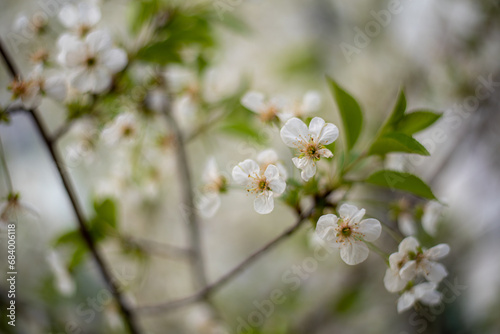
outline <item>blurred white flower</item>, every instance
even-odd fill
[[[0,222],[6,223],[10,223],[17,220],[19,216],[25,213],[29,213],[34,216],[39,217],[37,209],[30,204],[20,199],[20,194],[9,194],[6,200],[0,203]]]
[[[233,167],[232,176],[236,183],[247,187],[247,191],[254,193],[258,196],[254,201],[254,209],[261,214],[268,214],[274,209],[274,196],[282,194],[286,187],[286,183],[280,176],[278,168],[274,165],[269,165],[263,173],[258,165],[254,160],[248,159]]]
[[[25,108],[30,109],[37,108],[40,104],[42,99],[40,92],[40,87],[37,81],[32,79],[22,80],[18,79],[14,79],[8,88],[12,91],[12,100],[19,100]]]
[[[270,122],[278,119],[278,115],[282,110],[286,103],[285,99],[281,97],[274,97],[266,101],[264,94],[254,91],[250,91],[245,94],[241,99],[241,104],[248,109],[257,114],[258,114],[261,121],[266,122]]]
[[[202,177],[203,187],[202,192],[198,199],[197,207],[203,217],[208,218],[214,216],[221,204],[220,193],[226,191],[227,180],[219,171],[216,161],[214,157],[210,157],[203,172]]]
[[[430,306],[439,304],[441,302],[442,296],[441,292],[436,291],[437,285],[436,283],[426,282],[417,285],[406,291],[400,296],[398,300],[397,307],[398,313],[402,313],[410,308],[418,301]]]
[[[77,4],[67,4],[63,6],[59,13],[58,17],[60,21],[66,28],[70,29],[75,32],[79,36],[84,36],[98,23],[101,18],[101,11],[97,5],[86,2],[81,2]]]
[[[281,179],[282,178],[285,182],[287,178],[288,177],[286,169],[283,164],[280,161],[279,163],[279,159],[278,155],[275,150],[271,149],[267,149],[262,151],[257,155],[256,160],[258,164],[259,164],[262,171],[265,171],[268,165],[276,165],[279,171]]]
[[[185,320],[187,326],[192,333],[207,334],[229,334],[229,332],[225,326],[216,318],[213,312],[207,305],[203,304],[199,304],[192,307],[186,315]]]
[[[399,231],[405,236],[409,236],[414,235],[417,233],[417,229],[414,217],[411,213],[403,211],[399,214],[397,219],[398,227]]]
[[[324,215],[319,218],[316,228],[316,233],[330,245],[340,249],[340,254],[343,261],[350,265],[356,265],[366,260],[369,254],[369,250],[364,241],[371,242],[379,238],[381,231],[381,225],[379,221],[372,218],[361,220],[365,213],[365,209],[359,209],[355,206],[347,204],[343,204],[339,209],[340,218],[333,214]]]
[[[444,257],[449,253],[450,249],[447,244],[440,244],[427,250],[422,250],[417,240],[411,236],[402,241],[402,245],[404,241],[404,246],[400,247],[400,252],[408,254],[408,260],[400,270],[400,274],[401,278],[408,281],[411,280],[418,275],[422,275],[430,282],[438,283],[448,274],[445,267],[442,264],[435,262]]]
[[[285,122],[293,117],[301,118],[306,117],[311,114],[318,111],[321,105],[321,98],[320,94],[316,91],[308,91],[304,96],[301,101],[295,101],[292,103],[285,105],[282,112],[278,114],[279,119],[283,122]]]
[[[130,112],[125,112],[115,117],[109,125],[105,127],[101,134],[101,137],[104,142],[109,145],[114,145],[120,142],[130,143],[134,142],[138,135],[139,130],[138,127],[138,122],[137,118],[134,113]]]
[[[333,123],[326,123],[322,118],[316,117],[311,120],[308,128],[304,122],[297,118],[293,118],[287,121],[285,125],[281,128],[280,134],[283,141],[287,146],[298,149],[300,153],[299,157],[294,157],[292,160],[296,167],[302,170],[301,176],[304,181],[307,181],[316,174],[316,163],[322,157],[329,158],[333,156],[332,152],[323,146],[333,143],[338,138],[339,134],[338,128]]]
[[[422,225],[425,231],[431,236],[435,236],[437,232],[437,227],[440,220],[442,216],[444,209],[443,205],[436,201],[431,201],[426,204],[424,208],[424,212],[422,218]]]
[[[45,29],[48,23],[46,16],[42,15],[33,15],[30,19],[27,15],[20,13],[16,18],[12,26],[13,30],[17,32],[22,33],[26,36],[27,30],[36,35],[41,34]]]
[[[53,274],[55,279],[55,286],[62,295],[69,296],[74,294],[76,288],[75,284],[68,271],[62,264],[56,251],[52,250],[47,253],[46,259]]]
[[[128,61],[126,52],[122,49],[113,47],[111,37],[107,32],[98,30],[88,34],[83,41],[75,41],[75,39],[67,35],[62,37],[64,40],[57,42],[61,48],[61,52],[58,58],[62,63],[66,67],[70,70],[69,76],[71,84],[74,88],[83,93],[87,92],[98,93],[105,91],[111,85],[112,79],[112,75],[122,70],[126,65]]]
[[[418,241],[413,237],[408,237],[401,242],[398,247],[398,251],[390,255],[389,260],[389,267],[386,271],[384,279],[384,284],[386,288],[389,292],[396,292],[401,290],[405,287],[408,282],[408,280],[403,279],[400,275],[400,271],[402,267],[406,264],[409,259],[409,253],[414,252],[418,247]]]

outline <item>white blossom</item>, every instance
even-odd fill
[[[30,204],[22,200],[21,199],[19,194],[9,194],[6,200],[0,203],[0,223],[10,223],[17,220],[19,216],[25,213],[29,213],[34,216],[39,217],[37,209]]]
[[[264,122],[270,122],[278,119],[278,114],[282,112],[282,110],[286,103],[285,99],[279,96],[273,97],[266,101],[264,94],[254,91],[250,91],[245,94],[241,99],[241,104],[245,107],[258,115],[260,119]]]
[[[413,237],[408,237],[401,242],[398,247],[398,252],[393,253],[389,257],[389,267],[386,271],[384,279],[384,284],[386,288],[389,292],[396,292],[401,290],[405,287],[409,280],[403,279],[400,274],[401,268],[406,264],[409,259],[409,253],[414,251],[418,246],[418,241]]]
[[[399,214],[397,219],[398,227],[399,230],[403,235],[408,236],[414,235],[417,233],[417,229],[414,217],[411,213],[403,211]]]
[[[70,29],[76,33],[80,36],[84,36],[100,21],[101,17],[101,11],[97,5],[86,2],[81,2],[77,4],[67,4],[63,6],[59,13],[58,17],[60,21],[66,28]]]
[[[287,146],[298,149],[300,153],[299,157],[294,157],[292,160],[296,167],[302,170],[301,176],[304,181],[307,181],[316,174],[316,163],[321,157],[330,158],[333,156],[332,152],[323,146],[333,143],[338,138],[339,134],[338,128],[333,123],[326,123],[322,118],[316,117],[311,120],[308,128],[304,122],[297,118],[291,118],[281,129],[280,134],[283,141]]]
[[[400,252],[406,253],[409,259],[400,270],[400,277],[408,281],[413,279],[418,275],[422,275],[430,282],[438,283],[448,274],[445,267],[436,261],[444,257],[448,254],[450,249],[447,244],[440,244],[427,250],[422,250],[417,240],[411,236],[402,241],[407,240],[402,248],[400,246]]]
[[[112,75],[122,70],[126,65],[128,61],[126,52],[119,48],[113,47],[111,37],[107,32],[98,30],[88,34],[83,41],[75,41],[74,38],[67,36],[64,41],[58,41],[61,48],[61,53],[58,58],[62,63],[70,71],[69,76],[71,84],[74,88],[83,93],[87,92],[98,93],[105,91],[111,85],[112,79]],[[69,43],[64,46],[64,42]]]
[[[101,132],[101,137],[106,144],[110,145],[114,145],[119,142],[132,143],[137,138],[139,130],[138,126],[138,122],[137,118],[134,113],[130,112],[126,112],[121,114],[114,118],[112,122]]]
[[[66,296],[69,296],[74,294],[76,288],[75,284],[68,271],[62,264],[56,251],[52,250],[47,254],[46,259],[53,274],[55,279],[55,286],[60,293]]]
[[[215,215],[221,204],[220,193],[226,191],[226,179],[219,171],[215,158],[211,157],[208,161],[202,175],[203,187],[202,192],[197,201],[197,206],[202,216],[209,218]]]
[[[261,170],[265,171],[268,165],[272,165],[270,164],[276,165],[283,180],[287,181],[286,180],[288,176],[286,169],[283,164],[280,161],[279,163],[279,159],[278,155],[275,150],[271,149],[267,149],[260,152],[259,153],[256,158],[257,163],[260,165]]]
[[[437,285],[436,283],[426,282],[417,285],[406,291],[400,296],[398,300],[397,307],[398,313],[402,313],[410,308],[418,301],[430,306],[439,304],[441,302],[442,296],[441,292],[436,291]]]
[[[350,265],[356,265],[366,260],[370,251],[364,242],[372,242],[379,238],[381,231],[381,225],[379,221],[372,218],[361,220],[365,213],[364,209],[359,209],[355,206],[347,204],[343,204],[339,209],[340,218],[333,214],[324,215],[319,218],[316,228],[316,233],[329,245],[340,248],[340,255],[343,261]]]
[[[286,183],[280,176],[278,168],[274,165],[269,165],[263,173],[258,165],[255,161],[248,159],[233,167],[232,176],[235,182],[238,184],[246,186],[249,193],[253,193],[257,195],[256,199],[254,201],[254,209],[261,214],[269,214],[274,208],[274,196],[282,194],[286,187]]]
[[[321,98],[320,94],[316,91],[308,91],[303,97],[301,101],[295,101],[286,105],[284,107],[282,112],[278,114],[279,119],[283,122],[285,122],[293,117],[301,118],[306,117],[311,114],[318,111],[321,105]]]
[[[443,213],[444,209],[443,205],[436,201],[431,201],[426,204],[424,208],[424,212],[422,218],[422,226],[425,231],[431,236],[435,236],[437,232],[437,227],[440,219]]]

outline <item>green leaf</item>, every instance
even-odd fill
[[[220,130],[226,133],[237,136],[247,139],[251,139],[258,143],[263,143],[263,137],[252,123],[248,122],[234,122],[236,123],[224,124],[219,127]]]
[[[368,155],[384,155],[391,152],[396,152],[417,154],[426,156],[430,155],[426,148],[422,145],[415,139],[408,135],[401,133],[394,132],[383,135],[376,140],[371,146]]]
[[[345,136],[347,150],[350,150],[355,144],[360,134],[363,123],[363,117],[361,109],[357,101],[348,93],[338,85],[335,81],[328,77],[327,80],[332,94],[337,104],[342,120]]]
[[[130,6],[128,9],[128,14],[130,18],[130,24],[132,32],[138,33],[141,28],[147,23],[153,21],[154,17],[158,12],[160,8],[158,0],[138,0],[130,2]]]
[[[66,232],[61,235],[55,239],[54,244],[54,246],[59,246],[65,244],[79,245],[82,241],[80,234],[78,230],[72,230],[67,232]]]
[[[419,178],[413,174],[395,171],[387,170],[382,170],[377,172],[376,172],[367,178],[365,182],[376,185],[388,188],[392,190],[400,190],[408,192],[427,199],[436,199],[429,186],[423,181]]]
[[[406,114],[396,126],[398,132],[404,133],[408,135],[412,135],[427,128],[437,121],[442,115],[442,114],[429,111],[425,110],[419,110]]]
[[[87,252],[87,248],[83,245],[76,247],[72,255],[68,265],[69,272],[73,272],[77,266],[79,266],[84,260],[86,256]]]
[[[172,40],[167,38],[166,40],[160,41],[149,45],[143,48],[139,51],[137,55],[137,59],[158,64],[161,65],[165,65],[171,63],[181,63],[181,58],[178,52],[176,43]]]
[[[107,224],[113,228],[116,228],[117,222],[116,205],[112,199],[107,198],[101,201],[94,201],[94,207],[96,214],[96,219]]]
[[[395,125],[403,119],[407,104],[405,94],[403,89],[401,89],[395,106],[384,127],[384,131],[392,129],[396,126]]]

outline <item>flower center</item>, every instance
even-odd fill
[[[349,227],[344,227],[343,229],[342,227],[341,233],[343,236],[348,237],[352,234],[351,228]]]
[[[124,137],[129,137],[133,135],[134,133],[134,128],[132,126],[128,125],[126,126],[122,129],[122,133]]]
[[[276,119],[277,117],[278,110],[274,105],[270,105],[261,113],[260,114],[260,119],[264,122],[270,122]]]
[[[260,176],[254,175],[256,176],[248,176],[253,179],[248,189],[247,190],[248,192],[259,193],[266,191],[271,191],[271,189],[269,185],[269,183],[265,176]]]
[[[303,146],[300,150],[300,157],[304,157],[305,156],[317,161],[318,160],[319,160],[321,156],[319,151],[323,148],[323,145],[316,143],[312,137],[311,136],[307,142],[306,143],[304,139]]]
[[[96,63],[96,58],[94,57],[88,57],[86,61],[87,67],[93,67]]]

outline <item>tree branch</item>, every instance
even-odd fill
[[[167,120],[175,139],[175,146],[177,158],[178,169],[180,176],[180,181],[183,194],[183,209],[189,225],[190,246],[193,254],[192,264],[195,283],[196,288],[204,288],[207,284],[206,275],[204,265],[199,227],[199,221],[194,201],[193,187],[185,145],[184,138],[182,133],[175,119],[171,114],[170,103],[163,110],[163,114]]]
[[[262,247],[256,251],[234,268],[226,274],[213,283],[209,285],[190,296],[176,300],[153,305],[148,305],[137,308],[137,312],[142,313],[147,315],[151,315],[176,309],[206,298],[238,275],[259,258],[295,232],[296,232],[305,220],[312,216],[315,208],[313,207],[305,213],[301,214],[293,225]]]
[[[62,166],[62,162],[50,138],[49,134],[35,110],[28,110],[29,114],[31,115],[44,143],[46,146],[55,165],[76,216],[79,228],[79,232],[90,251],[105,282],[108,286],[115,299],[118,304],[124,320],[131,334],[141,334],[132,309],[126,301],[119,288],[115,282],[109,269],[106,265],[90,233],[86,227],[84,215],[82,210],[79,205],[74,189],[70,180]],[[10,57],[1,40],[0,41],[0,52],[10,73],[13,78],[17,78],[21,76]]]

